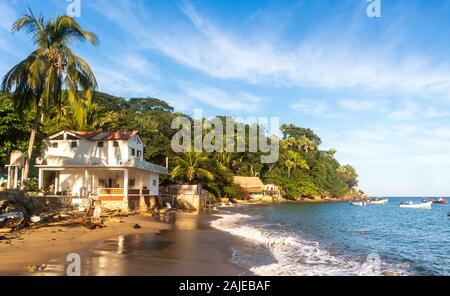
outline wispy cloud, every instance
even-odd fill
[[[449,97],[450,89],[450,67],[445,64],[434,64],[428,57],[417,55],[404,55],[401,59],[391,54],[395,49],[383,47],[367,49],[359,47],[349,39],[341,38],[339,42],[330,43],[327,39],[321,39],[319,34],[315,38],[303,39],[296,46],[282,42],[265,41],[257,36],[248,36],[244,39],[233,33],[223,29],[198,12],[190,2],[185,2],[179,7],[191,24],[191,28],[185,27],[181,30],[176,30],[172,27],[158,28],[158,32],[152,32],[140,16],[132,13],[127,17],[128,23],[123,28],[138,38],[140,43],[158,50],[167,56],[186,66],[196,69],[213,77],[224,79],[238,79],[253,83],[261,84],[269,82],[278,85],[289,85],[305,87],[316,87],[330,89],[340,89],[357,88],[362,91],[382,93],[384,92],[420,95],[431,94]],[[119,24],[123,21],[123,14],[111,7],[104,14]]]
[[[319,117],[327,117],[331,116],[331,115],[328,109],[328,105],[325,101],[321,100],[313,99],[300,99],[291,104],[291,108],[296,111],[306,115],[311,115]]]
[[[366,110],[381,111],[386,110],[387,106],[386,107],[387,103],[385,100],[381,100],[355,99],[343,99],[338,101],[338,104],[341,108],[352,111],[368,111]]]
[[[260,109],[261,98],[250,94],[246,92],[238,91],[232,92],[228,91],[224,91],[214,87],[200,84],[182,83],[180,85],[182,95],[183,94],[187,99],[193,100],[204,105],[218,109],[229,111],[237,111],[247,113],[254,113]]]

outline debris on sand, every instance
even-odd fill
[[[134,224],[133,227],[134,229],[138,229],[143,228],[138,224]]]
[[[33,265],[27,266],[27,271],[31,273],[32,273],[44,270],[47,266],[47,264],[42,264],[40,265]]]

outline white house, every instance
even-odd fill
[[[167,168],[144,161],[143,156],[144,147],[142,139],[138,132],[85,132],[62,130],[50,136],[45,140],[46,146],[45,151],[42,156],[37,159],[36,166],[39,170],[39,188],[47,190],[56,195],[65,195],[83,197],[95,195],[102,201],[118,203],[122,205],[138,202],[143,197],[148,199],[152,196],[159,196],[159,175],[169,173]]]

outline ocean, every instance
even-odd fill
[[[401,198],[391,197],[387,205],[369,205],[365,207],[358,207],[345,203],[290,203],[247,205],[231,208],[221,208],[218,219],[212,221],[211,226],[241,238],[231,246],[233,262],[258,275],[433,275],[450,275],[450,218],[448,214],[450,207],[433,203],[432,210],[399,208],[398,204],[409,199],[419,203],[422,198]]]

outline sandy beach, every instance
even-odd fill
[[[159,222],[152,218],[140,215],[125,217],[122,222],[110,221],[106,223],[106,228],[93,230],[87,229],[81,226],[71,227],[52,227],[24,230],[14,239],[8,242],[0,240],[0,275],[65,275],[66,255],[75,252],[80,254],[82,259],[82,275],[239,275],[248,273],[248,271],[232,263],[230,245],[232,237],[228,234],[211,228],[207,223],[214,217],[193,215],[182,213],[176,213],[170,223]],[[46,264],[46,268],[41,271],[31,273],[27,271],[27,266]],[[135,223],[141,225],[140,229],[132,228]]]
[[[117,219],[105,223],[106,227],[101,229],[90,230],[82,226],[61,226],[47,227],[35,229],[25,229],[19,232],[13,240],[0,240],[0,274],[4,275],[23,274],[26,270],[26,266],[44,264],[49,260],[55,257],[88,249],[100,241],[128,234],[139,233],[156,233],[162,230],[170,228],[170,225],[156,221],[144,216],[137,215],[123,218],[121,222]],[[134,229],[132,225],[137,224],[141,225],[141,229]]]

